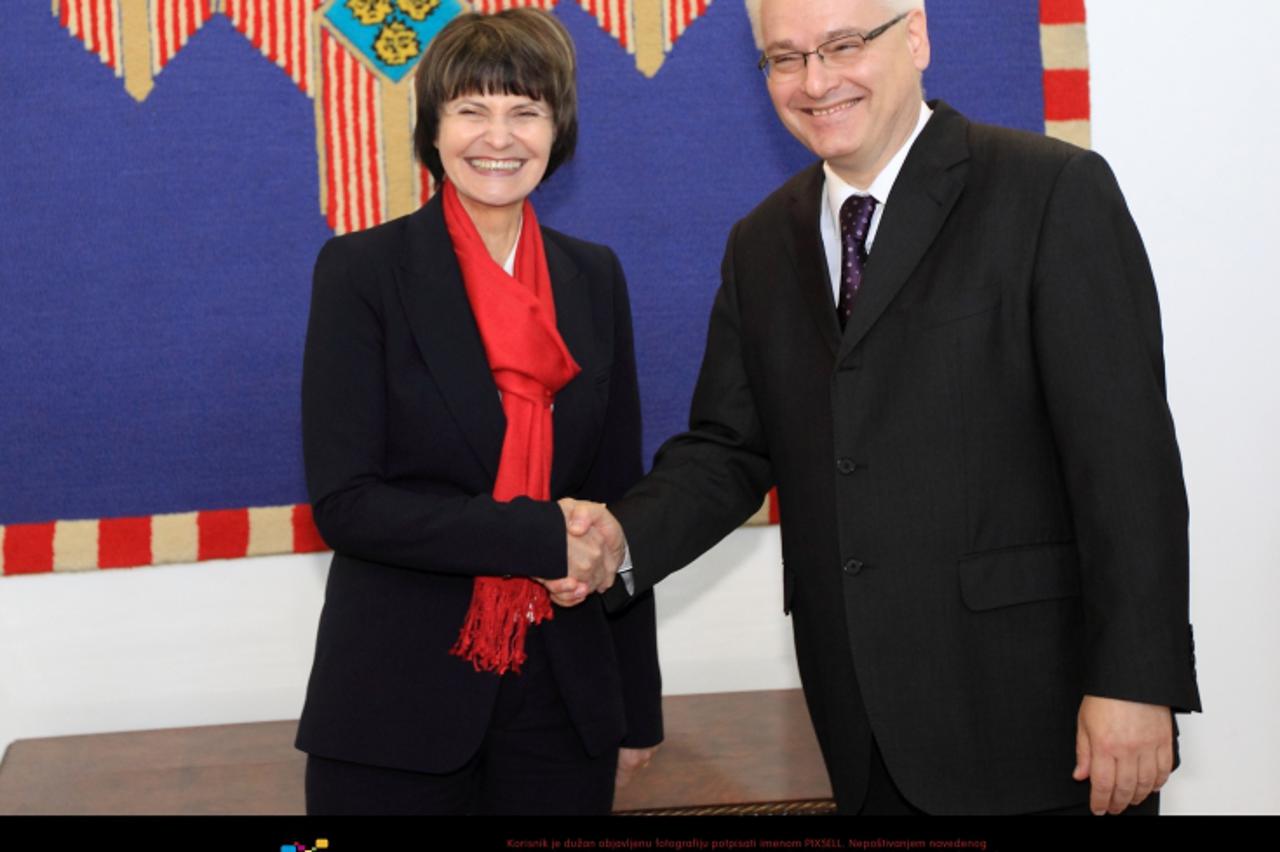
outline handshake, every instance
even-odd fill
[[[626,541],[620,524],[603,504],[564,498],[557,502],[564,513],[566,528],[568,576],[555,580],[537,580],[548,589],[552,602],[563,607],[579,605],[591,592],[604,592],[612,586],[626,551]]]

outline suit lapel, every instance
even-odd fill
[[[825,178],[820,161],[801,174],[789,201],[792,236],[790,247],[799,287],[820,335],[835,356],[840,343],[840,331],[836,315],[820,228],[820,208]]]
[[[495,478],[507,423],[443,217],[438,195],[408,219],[409,245],[399,272],[399,292],[414,340],[450,410],[484,468]],[[543,235],[556,310],[557,327],[582,372],[557,394],[553,419],[554,456],[552,474],[552,493],[561,493],[582,446],[594,446],[592,428],[602,416],[594,390],[595,373],[601,361],[592,332],[589,283],[570,257],[544,230]]]
[[[408,246],[399,274],[399,293],[415,342],[453,417],[458,421],[476,456],[491,476],[496,477],[506,421],[444,221],[441,201],[438,195],[407,220]]]
[[[893,300],[934,240],[963,189],[967,158],[967,121],[943,102],[933,103],[934,113],[911,149],[893,186],[868,261],[859,293],[839,347],[837,361],[842,362],[863,338]]]
[[[544,228],[543,239],[555,303],[557,328],[581,372],[556,394],[553,416],[553,461],[551,481],[552,494],[564,493],[574,478],[575,462],[591,456],[584,449],[594,447],[603,412],[595,388],[598,370],[603,366],[592,324],[590,282],[569,256]]]

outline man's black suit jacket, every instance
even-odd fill
[[[1145,251],[1114,178],[1100,156],[1043,137],[972,123],[939,102],[892,187],[847,329],[839,330],[818,228],[823,176],[819,163],[800,173],[733,227],[687,431],[663,445],[651,474],[612,508],[627,534],[639,590],[688,563],[745,519],[775,483],[780,503],[785,605],[793,618],[797,656],[808,705],[838,795],[853,795],[864,782],[872,731],[896,783],[912,804],[931,812],[1026,812],[1082,802],[1088,785],[1072,781],[1077,709],[1085,693],[1198,710],[1188,614],[1187,509],[1179,456],[1166,396],[1157,298]]]
[[[449,654],[468,608],[476,575],[567,576],[565,524],[557,504],[521,498],[502,504],[491,497],[506,423],[437,197],[416,213],[370,230],[330,240],[317,260],[305,355],[302,396],[305,467],[316,526],[334,551],[297,747],[315,755],[387,767],[442,773],[458,768],[479,748],[500,680]],[[553,414],[554,451],[550,493],[606,501],[618,497],[640,477],[640,416],[628,298],[622,271],[611,250],[542,229],[560,333],[582,371],[557,394]],[[652,595],[619,616],[607,616],[597,595],[537,626],[566,706],[589,753],[619,745],[649,746],[663,737]]]

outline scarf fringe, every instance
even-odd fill
[[[518,674],[527,657],[525,642],[528,628],[554,617],[548,595],[542,587],[523,578],[508,580],[492,578],[479,578],[476,583],[471,604],[457,641],[449,653],[471,661],[476,671],[492,672],[501,675],[511,671]],[[535,586],[535,592],[531,597],[528,593],[530,584]]]

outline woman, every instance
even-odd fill
[[[521,8],[489,17],[462,14],[440,30],[417,70],[417,153],[442,189],[412,216],[326,243],[317,261],[303,375],[303,449],[315,522],[334,552],[297,747],[307,752],[308,813],[608,813],[616,774],[644,762],[662,736],[652,597],[613,617],[567,571],[590,560],[592,541],[568,538],[557,497],[613,500],[641,475],[639,409],[628,299],[620,267],[611,250],[540,227],[526,196],[572,154],[577,134],[574,51],[569,36],[553,16]]]

